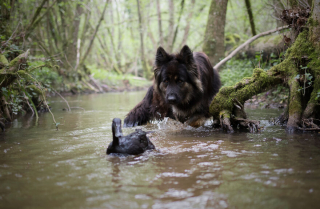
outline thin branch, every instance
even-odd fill
[[[157,6],[157,10],[158,22],[159,38],[159,45],[162,46],[163,44],[163,34],[162,29],[161,14],[161,10],[159,0],[156,1]]]
[[[10,37],[5,43],[1,45],[1,46],[0,50],[2,47],[2,46],[6,46],[7,44],[12,38],[18,28],[21,23],[22,22],[19,22],[16,28]]]
[[[187,18],[187,24],[184,30],[184,33],[182,41],[179,47],[180,48],[182,48],[186,43],[188,38],[190,27],[191,22],[190,20],[192,19],[193,13],[195,2],[195,0],[192,0],[191,3],[190,7],[190,11]]]
[[[37,9],[33,16],[31,21],[29,27],[34,23],[37,17],[40,13],[44,5],[48,0],[43,0],[41,4]]]
[[[233,57],[241,50],[246,46],[254,41],[259,38],[265,36],[269,35],[275,32],[283,30],[289,28],[289,25],[288,25],[286,26],[285,26],[271,30],[258,34],[249,39],[244,43],[242,44],[238,47],[226,57],[214,66],[214,69],[218,69],[223,65],[229,60]]]
[[[69,66],[73,69],[75,68],[70,64],[70,63],[67,58],[66,54],[65,53],[65,58]]]
[[[178,33],[181,17],[184,9],[184,5],[185,1],[183,0],[182,0],[180,6],[180,10],[178,19],[177,24],[175,29],[173,38],[172,42],[171,46],[172,44],[172,48],[173,47],[176,40],[176,38]],[[191,24],[189,23],[188,23],[186,24]]]
[[[256,32],[254,20],[252,12],[252,9],[250,0],[245,0],[245,2],[249,18],[249,20],[251,28],[252,36],[255,36],[256,34]]]
[[[25,38],[27,39],[29,35],[30,35],[33,30],[37,25],[43,18],[47,13],[49,10],[50,12],[50,10],[56,2],[58,0],[55,0],[47,9],[43,14],[41,17],[40,17],[35,21],[33,20],[28,27],[27,26]],[[38,9],[35,14],[34,18],[35,18],[39,15],[40,11],[38,11],[39,9],[38,7]],[[45,3],[46,0],[44,0]],[[40,9],[41,11],[41,8]]]
[[[106,1],[104,8],[98,23],[92,36],[87,50],[82,59],[80,63],[80,67],[81,66],[83,62],[84,62],[90,51],[92,46],[97,33],[99,29],[101,23],[104,18],[104,16],[107,6],[109,2],[109,1],[110,0]]]
[[[68,111],[71,111],[71,109],[66,99],[54,89],[52,87],[52,90],[62,98],[66,103],[68,107]]]
[[[76,64],[75,69],[76,71],[79,65],[80,57],[80,51],[81,43],[81,39],[78,39],[77,42],[77,53]]]
[[[32,112],[32,116],[31,117],[35,114],[35,112],[32,107],[29,103],[28,100],[29,99],[26,95],[24,94],[26,93],[23,93],[25,97],[25,98],[28,98],[28,99],[27,99],[26,100],[26,104],[27,103],[29,107]]]
[[[85,111],[85,109],[81,107],[70,107],[73,109],[83,109],[81,110]]]

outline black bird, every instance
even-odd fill
[[[137,129],[132,133],[126,136],[123,136],[121,126],[121,119],[117,118],[114,118],[112,122],[112,126],[113,140],[109,145],[106,152],[107,154],[114,153],[120,153],[124,154],[137,155],[142,153],[147,150],[155,149],[155,147],[146,135],[148,133],[141,130],[142,129]]]

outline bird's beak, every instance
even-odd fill
[[[121,128],[121,124],[115,124],[115,136],[118,137],[122,136],[123,135],[122,132]]]

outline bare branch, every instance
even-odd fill
[[[265,36],[269,35],[278,31],[280,31],[289,28],[289,25],[285,26],[271,30],[258,34],[249,39],[244,43],[242,44],[238,47],[231,53],[226,57],[214,66],[214,69],[218,69],[217,70],[229,60],[233,57],[241,50],[246,46],[254,41],[259,38]]]

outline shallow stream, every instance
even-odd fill
[[[80,107],[68,112],[61,110],[67,106],[60,97],[56,97],[49,100],[56,119],[61,124],[56,132],[50,113],[41,114],[38,123],[28,115],[13,122],[12,127],[4,133],[0,133],[0,208],[152,208],[156,209],[171,208],[282,208],[320,208],[320,134],[286,134],[282,127],[269,125],[268,119],[279,115],[281,110],[260,109],[247,110],[250,118],[261,120],[264,131],[258,134],[242,133],[229,134],[203,127],[197,129],[183,126],[170,120],[143,126],[143,130],[155,131],[149,136],[158,150],[135,156],[122,157],[105,155],[106,147],[112,141],[111,124],[113,117],[124,118],[125,114],[143,98],[145,92],[135,92],[131,93],[119,93],[97,94],[66,97],[71,107]],[[123,130],[125,135],[135,130],[130,128]]]

